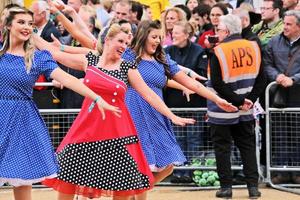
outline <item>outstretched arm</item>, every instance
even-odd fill
[[[187,124],[192,124],[196,121],[195,120],[188,118],[183,118],[179,117],[172,113],[170,109],[166,106],[162,99],[153,91],[151,90],[143,80],[141,76],[138,71],[139,70],[131,69],[128,72],[128,76],[130,84],[150,105],[163,115],[170,119],[173,123],[179,125],[183,126]]]
[[[202,76],[201,76],[191,69],[188,68],[181,65],[178,65],[178,66],[180,69],[182,71],[190,77],[196,80],[202,81],[207,80],[207,78]]]
[[[184,72],[180,71],[173,76],[173,79],[187,88],[195,92],[199,95],[204,97],[216,103],[219,107],[228,112],[232,112],[237,110],[237,108],[223,99],[218,96],[209,90],[200,83],[191,78],[187,76]]]
[[[59,49],[52,45],[48,42],[42,39],[42,38],[35,34],[33,34],[33,38],[35,46],[39,49],[42,50],[48,50],[52,55],[54,59],[55,60],[60,63],[66,66],[76,70],[84,71],[86,70],[87,62],[87,61],[84,54],[76,54],[76,56],[73,55],[75,54],[71,54],[60,51]]]
[[[54,48],[59,49],[61,51],[73,54],[87,54],[91,51],[95,51],[92,49],[91,49],[84,47],[74,47],[69,45],[65,45],[60,42],[54,35],[51,35],[51,37],[53,40],[54,41],[50,44],[54,46]]]

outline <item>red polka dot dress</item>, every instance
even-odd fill
[[[136,68],[135,63],[122,61],[120,69],[108,71],[102,68],[96,68],[95,62],[100,58],[90,53],[87,56],[89,63],[84,80],[85,84],[109,103],[120,108],[122,111],[121,117],[115,116],[112,112],[106,111],[106,117],[104,121],[97,106],[94,107],[91,112],[87,112],[93,100],[87,98],[84,100],[81,111],[75,120],[72,126],[60,145],[57,150],[57,154],[60,168],[57,179],[49,179],[43,182],[47,186],[49,186],[60,192],[68,194],[77,194],[92,198],[103,196],[126,196],[140,193],[151,188],[153,184],[153,177],[141,148],[135,127],[125,104],[124,100],[127,89],[128,80],[127,73],[130,68]]]

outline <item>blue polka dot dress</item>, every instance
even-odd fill
[[[46,177],[55,177],[58,170],[57,161],[51,143],[47,128],[35,104],[32,99],[32,92],[35,82],[41,73],[49,77],[51,73],[57,66],[50,53],[46,51],[36,51],[34,54],[33,63],[31,69],[28,74],[25,66],[24,57],[6,53],[0,56],[0,123],[1,127],[0,132],[0,186],[6,183],[14,186],[29,185],[42,180]]]
[[[142,148],[152,171],[160,171],[167,166],[171,164],[175,164],[178,165],[184,163],[186,159],[176,140],[170,120],[161,114],[156,110],[147,102],[143,99],[137,91],[131,87],[129,87],[126,96],[126,102],[135,124],[142,146]],[[155,61],[149,60],[141,60],[138,66],[138,70],[146,84],[160,97],[162,98],[162,89],[165,87],[166,79],[163,65]],[[169,65],[171,75],[174,76],[179,70],[178,65],[167,56],[167,61]],[[127,49],[123,55],[123,59],[132,61],[136,58],[135,54],[131,49]]]

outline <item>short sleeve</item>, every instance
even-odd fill
[[[87,55],[86,53],[86,56],[85,56],[88,62],[88,66],[97,66],[97,65],[99,61],[99,56],[94,54],[90,51]]]
[[[123,52],[122,57],[123,59],[127,61],[134,61],[136,58],[136,54],[132,49],[128,48]]]
[[[55,70],[58,66],[58,65],[54,59],[49,51],[44,50],[42,51],[36,51],[34,56],[34,60],[36,64],[37,62],[37,66],[41,72],[41,73],[45,75],[47,79],[50,79],[50,76],[53,70]]]
[[[169,54],[167,54],[166,57],[167,64],[169,65],[169,68],[171,76],[173,76],[180,71],[180,70],[176,62],[170,58]]]
[[[137,67],[137,63],[134,61],[125,61],[124,59],[123,63],[127,68],[132,69],[136,69]]]

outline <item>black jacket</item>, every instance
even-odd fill
[[[53,41],[51,37],[51,33],[52,34],[57,38],[59,39],[61,36],[60,32],[57,29],[50,20],[49,20],[46,25],[42,31],[40,36],[45,40],[49,42],[52,42]]]
[[[199,45],[195,43],[189,42],[186,47],[180,48],[173,45],[169,46],[165,49],[166,53],[170,55],[171,59],[177,62],[178,64],[191,69],[200,75],[206,77],[207,75],[207,57],[203,48]],[[196,94],[191,95],[191,101],[187,103],[186,97],[182,95],[182,91],[170,88],[167,88],[164,93],[164,97],[166,104],[170,107],[206,107],[206,100],[203,98]]]

